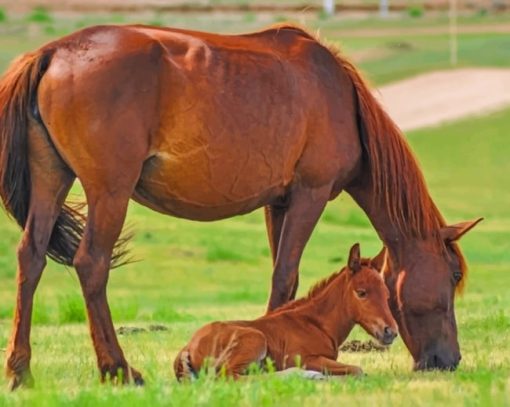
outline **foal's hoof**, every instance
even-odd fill
[[[34,380],[31,372],[28,370],[20,373],[8,372],[7,376],[9,379],[8,388],[11,392],[19,388],[34,388]]]
[[[353,366],[350,374],[357,377],[361,377],[366,375],[363,371],[361,367],[355,366]]]

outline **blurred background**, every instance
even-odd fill
[[[90,25],[139,23],[229,33],[248,32],[286,21],[301,24],[337,46],[360,67],[407,136],[422,165],[434,200],[450,223],[485,216],[484,222],[461,240],[471,270],[466,293],[457,303],[460,338],[464,356],[462,367],[476,369],[480,361],[508,378],[510,331],[508,284],[510,280],[510,95],[510,0],[344,0],[340,1],[300,0],[17,0],[0,0],[0,74],[14,57],[61,36]],[[136,366],[150,372],[168,368],[154,349],[163,347],[169,359],[197,326],[213,319],[234,319],[254,317],[264,312],[271,276],[271,263],[262,211],[215,223],[196,223],[162,216],[132,203],[127,221],[137,233],[132,245],[134,258],[141,260],[111,272],[109,295],[115,324],[143,326],[154,322],[171,327],[169,336],[122,340]],[[73,364],[86,380],[94,380],[91,348],[87,333],[79,283],[73,270],[67,270],[50,262],[37,292],[33,319],[37,335],[34,353],[41,355],[36,369],[54,372]],[[351,244],[360,241],[363,255],[375,255],[382,246],[363,212],[344,194],[328,206],[303,256],[299,294],[305,293],[312,283],[342,267]],[[6,347],[15,299],[15,249],[21,233],[13,222],[0,212],[0,348]],[[395,368],[408,371],[410,360],[401,343],[397,345]],[[64,340],[53,342],[55,328],[74,341],[72,355]],[[60,351],[67,357],[49,361],[42,356],[51,351]],[[501,351],[497,354],[483,350],[486,343]],[[81,195],[77,186],[73,194]],[[78,356],[81,349],[87,357]]]

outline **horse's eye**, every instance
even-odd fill
[[[453,274],[454,281],[457,283],[459,283],[461,280],[463,276],[462,272],[459,271],[455,271]]]
[[[356,294],[358,297],[359,298],[364,299],[362,298],[366,298],[367,294],[365,290],[363,289],[358,289],[357,291],[356,289]]]

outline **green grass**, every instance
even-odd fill
[[[37,23],[49,23],[53,22],[53,18],[51,14],[46,8],[42,7],[35,7],[32,11],[27,17],[27,21]]]
[[[0,7],[0,24],[6,22],[8,19],[7,13],[3,7]]]
[[[457,300],[456,308],[463,359],[456,373],[411,373],[411,357],[400,340],[387,353],[341,354],[342,362],[361,364],[368,375],[361,379],[346,379],[320,383],[260,375],[239,383],[213,381],[206,377],[193,384],[180,385],[175,382],[172,371],[173,358],[195,329],[210,320],[252,318],[264,312],[270,280],[271,264],[262,211],[215,223],[190,222],[160,215],[134,204],[130,206],[128,220],[137,232],[132,247],[136,262],[111,272],[108,292],[115,325],[147,328],[143,331],[119,337],[128,360],[144,373],[147,384],[143,389],[99,385],[92,346],[88,335],[80,286],[74,271],[49,263],[36,294],[32,337],[33,369],[37,388],[12,394],[5,391],[5,381],[0,379],[0,406],[134,405],[275,406],[297,404],[312,406],[334,405],[429,406],[434,404],[455,406],[510,405],[510,221],[510,159],[510,109],[487,117],[471,119],[410,134],[409,139],[421,162],[434,199],[448,220],[454,222],[485,216],[485,220],[461,242],[471,268],[466,294]],[[303,294],[313,283],[343,265],[349,248],[355,240],[361,242],[362,255],[375,255],[380,248],[380,243],[364,215],[348,196],[342,195],[328,206],[304,254],[299,294]],[[394,51],[400,63],[391,59],[366,61],[363,66],[377,82],[440,66],[442,36],[417,36],[403,39],[413,44],[410,51]],[[20,234],[14,222],[0,212],[0,350],[7,346],[15,297],[15,250]],[[460,43],[465,64],[510,65],[507,37],[498,34],[464,35]],[[35,25],[40,37],[19,31],[0,36],[0,70],[15,55],[74,28],[78,20],[63,21],[55,17],[53,24],[57,34],[46,34]],[[348,51],[377,47],[390,41],[386,38],[350,38],[344,41]],[[150,331],[148,325],[161,323],[170,329],[163,331]],[[85,16],[79,22],[86,25],[98,19]],[[357,328],[350,338],[367,338]],[[8,19],[12,29],[26,24]],[[338,40],[335,29],[329,28],[332,40]],[[166,22],[169,16],[157,16]]]
[[[381,57],[362,61],[359,65],[365,72],[374,73],[369,76],[374,82],[379,84],[386,83],[432,70],[452,68],[449,61],[448,35],[444,34],[427,36],[410,34],[405,36],[394,36],[365,39],[366,38],[353,38],[339,42],[346,45],[346,54],[349,55],[349,50],[358,51],[362,49],[375,50],[384,50]],[[459,35],[458,44],[458,67],[483,66],[489,66],[506,67],[510,66],[510,53],[501,52],[501,50],[510,49],[510,34],[495,34],[489,33],[487,34],[465,34]]]

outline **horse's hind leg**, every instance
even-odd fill
[[[33,381],[30,371],[30,360],[31,356],[30,339],[31,319],[34,294],[46,263],[46,252],[53,228],[74,177],[63,165],[52,148],[47,142],[46,136],[34,124],[29,130],[29,160],[31,179],[31,191],[28,217],[17,252],[18,264],[17,275],[18,287],[13,329],[6,355],[6,373],[10,381],[9,386],[11,390],[21,385],[30,386]]]
[[[121,232],[125,218],[130,197],[139,174],[138,172],[133,176],[126,174],[133,170],[109,178],[116,181],[108,182],[108,179],[101,179],[102,183],[93,183],[89,186],[83,185],[88,203],[88,215],[84,235],[74,259],[74,265],[78,274],[87,309],[90,330],[96,354],[102,381],[108,376],[116,381],[120,372],[124,383],[132,380],[137,384],[143,384],[143,379],[137,371],[129,367],[116,337],[107,299],[106,287],[108,279],[111,259],[115,244]]]

